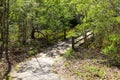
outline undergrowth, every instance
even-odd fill
[[[75,59],[75,51],[71,48],[64,53],[64,57],[73,59],[74,57]]]

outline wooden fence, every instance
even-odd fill
[[[77,47],[84,43],[93,37],[94,37],[94,35],[93,31],[87,31],[84,35],[80,34],[76,37],[72,37],[72,48],[73,50]]]

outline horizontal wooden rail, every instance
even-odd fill
[[[72,37],[72,49],[76,49],[74,48],[77,47],[82,44],[87,40],[91,39],[94,35],[93,31],[87,30],[88,31],[84,34],[86,35],[83,35],[81,34],[76,37]]]
[[[75,44],[77,44],[79,41],[84,40],[84,36],[82,36],[80,37],[75,40]]]

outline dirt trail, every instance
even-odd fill
[[[36,56],[38,56],[36,61],[36,58],[32,58],[32,59],[25,62],[19,64],[16,68],[12,70],[10,74],[13,80],[69,80],[65,78],[64,78],[58,74],[55,73],[52,68],[53,64],[57,61],[56,60],[60,59],[63,60],[62,57],[59,56],[65,52],[65,51],[71,47],[71,45],[69,41],[62,41],[52,46],[47,48],[44,52],[41,52],[41,53]],[[15,69],[18,68],[17,70]]]

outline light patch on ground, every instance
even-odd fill
[[[36,58],[32,58],[32,59],[22,63],[18,66],[17,65],[17,70],[14,68],[10,74],[13,80],[68,80],[68,79],[61,76],[53,71],[53,65],[55,62],[59,62],[59,60],[63,60],[63,58],[59,56],[62,54],[71,46],[70,43],[63,42],[59,42],[59,43],[46,49],[45,51],[40,53],[40,54],[37,55],[37,60]]]

